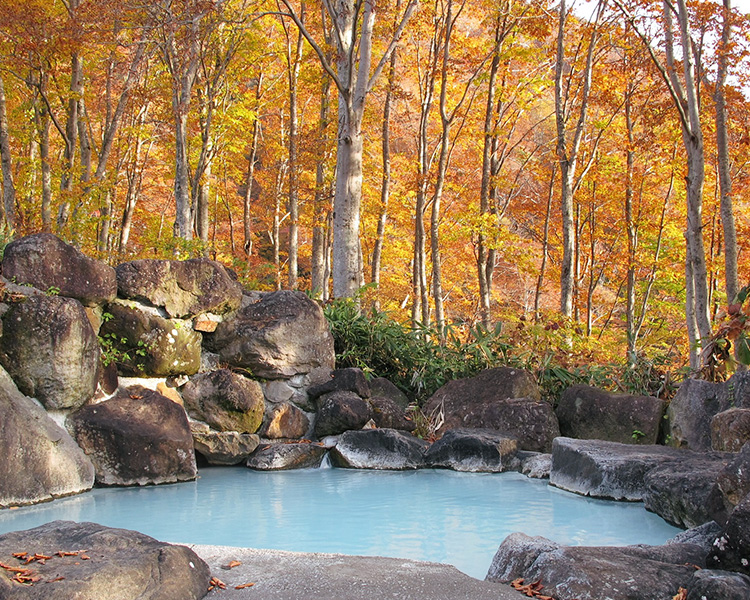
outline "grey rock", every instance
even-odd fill
[[[747,496],[750,495],[750,442],[744,445],[741,450],[727,466],[718,473],[717,484],[727,515]]]
[[[528,453],[532,455],[521,458],[520,472],[530,478],[540,479],[549,478],[552,467],[552,455],[548,453]]]
[[[271,380],[261,384],[263,389],[264,394],[267,401],[273,403],[280,403],[290,401],[297,391],[285,381],[281,380]]]
[[[406,410],[410,403],[408,397],[394,384],[389,380],[383,377],[373,378],[369,383],[372,397],[384,397],[393,401],[403,409]]]
[[[319,467],[327,450],[322,444],[307,442],[297,442],[295,443],[276,443],[262,444],[247,460],[247,467],[256,470],[267,471],[306,468],[315,468]]]
[[[448,429],[466,427],[489,428],[503,430],[492,423],[487,422],[489,408],[495,404],[514,399],[524,398],[530,401],[540,401],[540,392],[532,375],[525,371],[506,367],[485,370],[473,377],[451,381],[437,390],[424,406],[425,415],[443,414],[444,423],[437,433],[441,434]]]
[[[353,392],[339,391],[322,396],[318,401],[319,405],[314,428],[315,436],[321,438],[330,435],[336,435],[345,431],[360,429],[372,418],[372,406]]]
[[[733,407],[742,408],[750,408],[750,372],[735,373],[727,382],[714,383],[693,379],[686,379],[681,385],[666,411],[669,421],[669,434],[672,445],[695,450],[711,450],[711,420],[717,414]]]
[[[369,399],[372,409],[373,419],[377,427],[397,429],[410,432],[416,430],[416,425],[412,419],[407,416],[403,408],[396,402],[388,398],[379,396],[374,396]]]
[[[335,358],[332,335],[321,308],[301,292],[280,291],[263,295],[260,300],[241,308],[233,318],[229,318],[220,324],[214,334],[207,334],[205,342],[208,349],[219,354],[222,360],[232,366],[248,369],[254,376],[269,379],[281,379],[312,371],[321,367],[333,369]]]
[[[716,521],[710,521],[699,526],[688,529],[679,533],[669,540],[665,542],[665,545],[678,544],[689,544],[700,547],[705,556],[708,554],[713,546],[713,542],[722,533],[722,528]]]
[[[498,401],[487,405],[483,411],[476,413],[464,422],[464,427],[483,427],[499,431],[508,436],[517,439],[520,449],[538,452],[550,452],[553,440],[560,435],[557,419],[549,403],[525,398],[519,398],[510,400]]]
[[[681,450],[660,446],[637,446],[597,440],[575,440],[571,438],[560,437],[555,439],[552,448],[552,468],[550,476],[550,483],[559,488],[584,495],[621,500],[642,500],[645,487],[645,476],[652,469],[660,464],[676,462],[683,455]]]
[[[597,439],[625,443],[634,443],[652,445],[657,443],[661,424],[665,409],[665,402],[655,397],[610,393],[597,388],[585,385],[578,385],[567,388],[563,393],[555,412],[559,422],[561,436],[582,439]]]
[[[206,594],[211,575],[207,564],[187,547],[168,544],[134,531],[108,528],[94,523],[76,523],[68,521],[55,521],[33,529],[13,532],[0,536],[0,562],[11,565],[22,563],[11,555],[18,552],[38,553],[53,557],[43,563],[36,561],[26,566],[41,580],[31,585],[21,585],[11,581],[11,572],[0,568],[0,597],[4,600],[70,600],[74,599],[97,600],[198,600]],[[57,552],[84,551],[89,560],[81,560],[80,556],[56,556]]]
[[[711,446],[714,450],[730,452],[739,452],[742,448],[750,439],[750,408],[731,408],[715,415],[711,420],[710,426],[711,434]]]
[[[199,374],[182,387],[182,394],[186,410],[192,418],[205,422],[218,431],[236,431],[242,433],[256,433],[262,422],[265,405],[263,393],[259,383],[227,369],[221,369],[209,373]]]
[[[495,431],[476,429],[455,429],[448,431],[438,440],[431,445],[427,451],[424,458],[425,464],[429,467],[449,468],[457,471],[474,472],[501,472],[507,470],[512,458],[516,455],[518,448],[517,440],[502,435]]]
[[[78,300],[56,296],[33,296],[18,304],[13,304],[3,317],[3,334],[0,338],[0,361],[24,394],[38,399],[49,409],[77,408],[93,397],[97,387],[100,352],[98,341],[82,305]]]
[[[702,569],[694,573],[693,577],[687,586],[688,593],[687,600],[747,600],[750,596],[750,577],[742,574],[708,569]]]
[[[310,427],[310,422],[307,416],[304,412],[294,405],[289,403],[281,403],[273,407],[267,416],[261,429],[260,433],[264,438],[277,439],[292,439],[305,437]]]
[[[119,301],[108,304],[107,311],[113,316],[102,325],[100,335],[111,347],[120,372],[126,374],[144,375],[158,377],[197,373],[201,365],[201,334],[193,330],[186,322],[162,317],[155,314],[132,302]]]
[[[146,259],[123,263],[116,268],[118,292],[121,297],[142,302],[164,308],[169,316],[175,318],[190,318],[205,313],[223,314],[239,309],[242,296],[242,287],[220,263],[204,258],[197,258],[184,261]]]
[[[192,437],[186,414],[182,407],[156,392],[139,386],[134,386],[118,392],[113,398],[100,403],[86,406],[67,417],[66,425],[79,445],[91,459],[96,469],[97,484],[122,486],[170,483],[195,479],[197,471]]]
[[[52,234],[39,233],[14,240],[5,247],[2,262],[2,272],[4,277],[17,284],[29,284],[43,292],[54,291],[61,296],[77,299],[86,306],[100,305],[110,301],[117,295],[116,270],[102,262],[86,256],[73,246],[67,244]]]
[[[225,466],[241,464],[259,446],[259,437],[254,434],[246,434],[235,432],[218,432],[214,431],[204,432],[197,432],[191,425],[194,446],[195,450],[203,456],[210,465]]]
[[[341,435],[337,444],[330,452],[331,462],[336,466],[348,468],[362,468],[380,470],[407,470],[421,468],[424,464],[424,454],[430,444],[403,432],[390,429],[372,429],[357,431],[347,431]]]
[[[528,583],[541,580],[543,587],[542,593],[561,600],[663,600],[677,593],[679,587],[686,587],[695,572],[694,564],[702,566],[703,553],[699,547],[688,544],[675,544],[671,546],[589,547],[575,547],[561,546],[543,538],[531,538],[522,534],[512,534],[501,545],[492,562],[486,580],[503,583],[522,578]]]
[[[674,461],[656,466],[646,474],[644,479],[645,489],[643,496],[645,507],[654,512],[673,525],[685,528],[695,527],[712,520],[723,522],[726,518],[726,512],[717,484],[718,475],[731,459],[731,455],[715,453],[698,454],[686,451]]]
[[[366,399],[370,397],[371,393],[370,387],[362,370],[358,368],[346,368],[333,370],[329,379],[323,383],[309,387],[307,391],[309,397],[314,400],[325,394],[338,391],[346,391],[355,393],[361,398]]]
[[[21,394],[7,373],[0,367],[0,455],[2,459],[0,466],[0,508],[46,501],[59,497],[77,494],[91,489],[94,483],[94,468],[92,464],[68,433],[54,422],[37,402]]]
[[[706,562],[709,568],[738,572],[750,575],[750,532],[750,496],[746,496],[735,508],[729,516],[720,536],[714,541],[713,547],[707,558]]]

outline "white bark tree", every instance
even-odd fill
[[[287,15],[293,20],[315,52],[323,68],[338,89],[338,123],[336,177],[334,201],[333,276],[333,297],[354,297],[359,287],[361,266],[359,240],[360,212],[362,189],[362,159],[363,147],[362,124],[366,99],[382,71],[417,5],[417,0],[410,0],[397,29],[373,71],[372,51],[376,8],[374,0],[324,0],[324,5],[333,25],[333,38],[336,49],[336,62],[331,64],[324,51],[305,26],[289,0],[282,0],[288,11]]]

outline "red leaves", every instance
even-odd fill
[[[255,583],[254,582],[250,582],[248,583],[242,584],[235,586],[234,590],[235,589],[237,589],[237,590],[249,588],[255,585]]]
[[[684,588],[680,587],[677,594],[673,596],[672,600],[687,600],[687,590]]]
[[[35,562],[41,565],[46,564],[46,561],[52,560],[55,556],[60,558],[69,557],[78,557],[85,561],[91,558],[85,554],[85,550],[78,551],[60,551],[56,552],[52,555],[37,553],[31,554],[27,552],[20,552],[12,553],[13,557],[22,562],[23,565],[28,565]],[[16,567],[0,562],[0,568],[15,573],[11,580],[23,585],[29,586],[41,581],[42,577],[32,571],[32,569],[24,567]],[[48,581],[50,583],[64,580],[66,577],[59,576]]]
[[[529,584],[524,584],[524,580],[522,577],[511,582],[510,586],[531,598],[535,598],[538,600],[556,600],[552,596],[548,596],[541,593],[543,586],[541,583],[541,579]]]
[[[208,592],[209,590],[209,592],[217,588],[223,590],[227,589],[226,588],[226,584],[217,578],[216,577],[212,577],[209,582]]]

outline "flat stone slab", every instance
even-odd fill
[[[684,451],[678,449],[655,445],[639,446],[596,440],[576,440],[571,438],[559,437],[554,440],[552,447],[552,467],[550,475],[550,485],[582,495],[619,500],[639,501],[643,498],[646,474],[658,465],[677,460],[684,455]]]
[[[402,600],[522,600],[525,596],[505,585],[474,579],[449,565],[393,558],[353,556],[317,553],[302,553],[217,546],[189,546],[210,566],[212,574],[226,584],[226,590],[214,590],[206,596],[206,600],[243,600],[247,599],[278,600],[369,600],[391,598]],[[224,569],[232,561],[238,561],[240,565],[231,569]],[[238,590],[234,588],[249,583],[255,585]]]

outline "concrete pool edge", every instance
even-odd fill
[[[505,585],[483,581],[465,574],[451,565],[407,559],[322,553],[307,553],[223,546],[185,544],[209,565],[212,575],[227,584],[225,590],[216,589],[207,595],[207,599],[238,600],[256,598],[271,600],[329,600],[333,598],[341,600],[371,600],[377,598],[448,600],[518,600],[526,597]],[[232,561],[238,561],[240,565],[230,569],[224,568]],[[249,583],[255,585],[238,590],[234,587]]]

